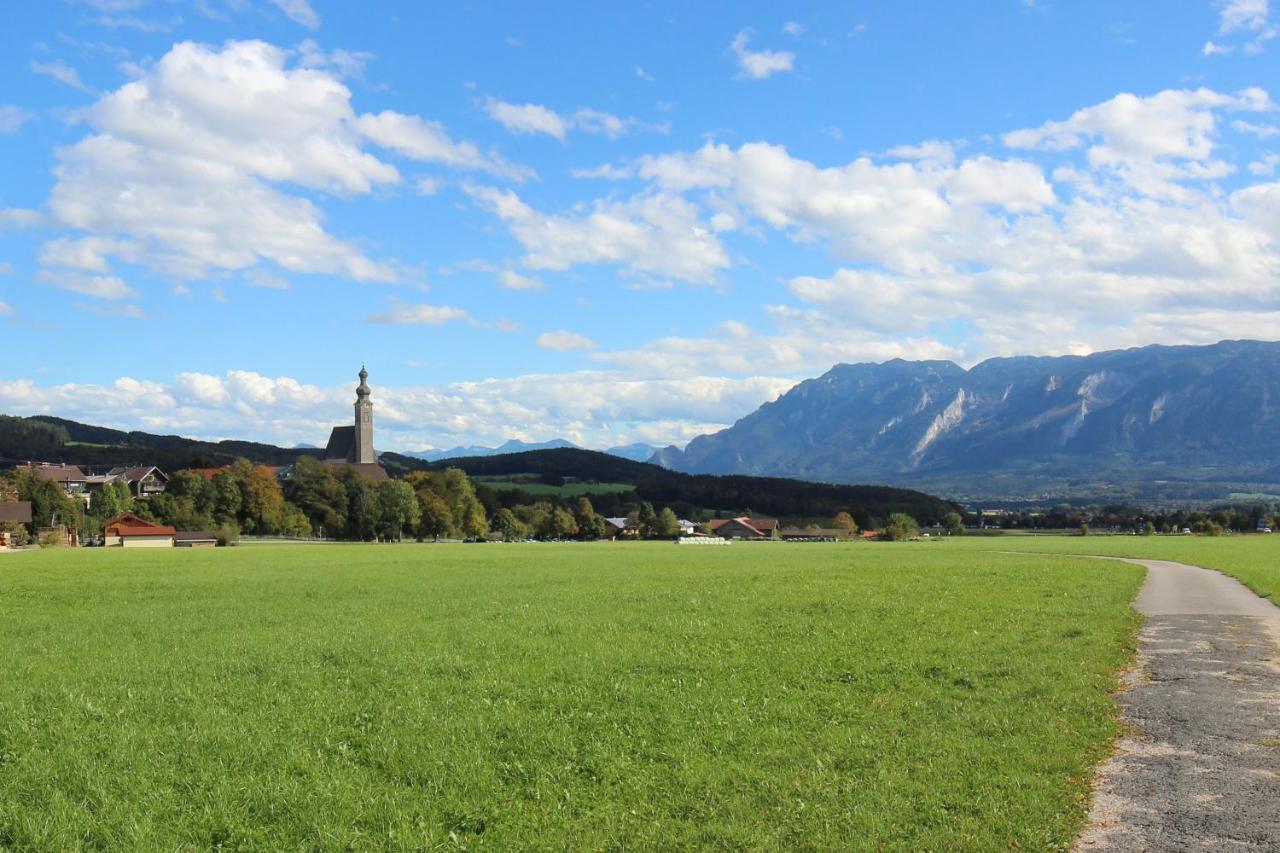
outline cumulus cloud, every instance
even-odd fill
[[[486,114],[501,124],[510,132],[518,134],[545,134],[563,142],[571,130],[603,136],[613,139],[632,133],[644,131],[668,132],[669,124],[647,124],[634,117],[621,117],[610,113],[589,108],[581,108],[571,114],[563,115],[548,107],[532,103],[512,104],[489,96],[483,103]]]
[[[729,46],[737,59],[741,76],[754,80],[766,79],[774,74],[793,70],[795,54],[789,51],[774,51],[770,50],[752,51],[746,47],[753,33],[750,29],[744,29],[737,34]]]
[[[545,286],[540,280],[521,274],[513,270],[502,270],[497,277],[502,288],[513,290],[542,290]]]
[[[441,325],[450,321],[470,318],[468,312],[458,307],[422,304],[408,304],[393,302],[392,308],[385,312],[373,314],[366,318],[369,323],[396,325]]]
[[[127,286],[119,276],[102,276],[86,275],[70,272],[61,272],[53,273],[42,270],[36,277],[41,281],[68,291],[100,299],[113,300],[133,299],[139,295],[137,291]]]
[[[1266,178],[1277,162],[1266,156],[1236,164],[1224,133],[1256,134],[1258,126],[1230,116],[1271,112],[1269,95],[1258,88],[1229,94],[1203,89],[1164,91],[1146,97],[1123,95],[1033,128],[1009,132],[1000,146],[962,158],[946,143],[928,142],[896,148],[888,154],[905,162],[881,162],[865,157],[827,167],[793,156],[783,147],[760,142],[644,157],[614,169],[614,176],[646,183],[639,196],[681,200],[720,231],[779,232],[800,244],[825,246],[839,264],[834,271],[792,277],[758,329],[726,325],[699,337],[671,337],[625,352],[598,352],[593,357],[612,364],[648,363],[660,371],[819,371],[835,360],[930,356],[970,361],[994,354],[1072,352],[1161,341],[1204,341],[1237,335],[1280,310],[1274,282],[1280,268],[1280,194],[1270,182],[1224,191],[1219,179],[1244,171]],[[535,216],[526,249],[554,233]],[[554,256],[563,264],[586,262],[563,251]],[[503,216],[514,224],[530,213],[516,209]]]
[[[1277,28],[1270,23],[1268,0],[1216,0],[1219,11],[1218,36],[1230,39],[1234,36],[1237,43],[1207,41],[1202,50],[1203,55],[1208,56],[1232,53],[1239,44],[1247,54],[1261,53],[1267,42],[1277,37]]]
[[[577,264],[617,263],[634,276],[669,276],[692,282],[710,282],[729,262],[728,255],[711,230],[701,222],[697,206],[677,196],[666,194],[643,195],[624,202],[607,200],[597,201],[589,211],[567,215],[547,215],[527,205],[513,191],[471,186],[466,188],[471,197],[503,220],[526,250],[524,264],[532,269],[563,270]]]
[[[83,83],[76,69],[59,60],[47,62],[32,61],[29,66],[33,72],[52,78],[58,82],[86,93],[93,92],[88,86]]]
[[[595,343],[591,339],[579,334],[565,330],[558,330],[540,334],[536,340],[537,346],[543,349],[562,352],[569,351],[589,350],[595,348]]]
[[[361,281],[395,282],[401,277],[396,264],[369,258],[357,245],[327,233],[319,195],[350,197],[402,182],[398,168],[363,148],[368,141],[410,159],[511,177],[520,170],[466,142],[452,139],[437,122],[389,111],[360,115],[352,108],[350,90],[331,71],[289,63],[295,53],[258,41],[241,41],[214,48],[191,42],[179,43],[131,82],[101,97],[82,114],[91,134],[58,152],[55,184],[47,205],[56,223],[74,233],[56,237],[43,253],[48,264],[64,263],[76,269],[106,271],[114,258],[140,264],[175,278],[187,280],[269,266],[290,273],[324,273]]]
[[[270,2],[292,20],[305,28],[314,30],[320,27],[320,18],[307,0],[270,0]]]
[[[599,370],[555,375],[537,374],[433,386],[383,387],[371,367],[378,450],[426,449],[475,442],[494,444],[513,438],[534,441],[563,437],[585,446],[603,448],[638,441],[681,444],[696,435],[724,428],[738,417],[786,391],[795,381],[762,376],[732,378],[692,375],[669,379],[639,379],[622,372]],[[165,383],[123,377],[110,384],[70,383],[45,387],[28,378],[0,379],[0,410],[23,415],[50,413],[117,428],[181,434],[207,439],[240,438],[283,443],[323,443],[332,424],[349,422],[355,381],[327,386],[310,385],[289,377],[271,377],[253,371],[231,370],[224,374],[182,373]]]

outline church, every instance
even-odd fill
[[[354,405],[355,415],[353,426],[333,426],[323,461],[327,464],[352,466],[375,482],[390,479],[379,462],[373,446],[373,405],[370,399],[371,391],[367,383],[368,373],[363,365],[359,373],[360,383],[356,389],[357,399]]]

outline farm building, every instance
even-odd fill
[[[179,531],[174,534],[173,540],[176,547],[197,548],[214,548],[217,543],[215,534],[210,531]]]
[[[709,522],[712,533],[718,537],[729,539],[768,540],[777,539],[779,527],[777,519],[770,519],[743,517],[728,519],[715,519]]]
[[[173,547],[176,531],[172,526],[155,524],[133,513],[125,513],[109,520],[103,525],[104,545],[116,547]]]

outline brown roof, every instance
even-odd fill
[[[847,529],[843,528],[826,528],[820,529],[798,528],[782,528],[780,534],[783,538],[796,537],[835,538],[850,538],[852,532]]]
[[[211,531],[177,531],[174,535],[175,541],[216,541],[216,534]]]
[[[135,536],[157,536],[164,535],[173,536],[176,532],[172,526],[152,525],[142,526],[130,526],[122,525],[115,527],[115,534],[122,537]]]
[[[122,524],[126,526],[139,526],[152,525],[153,523],[139,515],[131,512],[125,512],[106,520],[103,524],[104,529]]]
[[[379,463],[350,463],[340,460],[335,460],[327,459],[323,461],[328,465],[343,466],[356,470],[367,477],[375,481],[385,481],[391,478]]]
[[[57,464],[34,464],[29,467],[39,476],[45,479],[52,479],[60,482],[77,481],[84,481],[86,476],[83,470],[78,466]]]
[[[0,522],[5,522],[27,524],[32,521],[32,506],[30,501],[13,501],[9,502],[0,502]]]

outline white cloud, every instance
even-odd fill
[[[584,371],[555,375],[536,374],[427,387],[385,387],[378,382],[376,365],[371,365],[378,449],[422,449],[477,442],[497,444],[512,437],[531,441],[563,437],[585,446],[603,448],[638,441],[682,444],[694,436],[719,429],[788,389],[795,380],[756,376],[732,378],[691,374],[669,379],[644,379],[613,371]],[[50,413],[107,426],[213,439],[238,438],[271,441],[287,446],[300,442],[323,444],[332,424],[349,423],[355,380],[321,387],[286,377],[270,377],[251,371],[232,370],[222,375],[183,373],[166,383],[124,377],[105,385],[73,383],[44,387],[27,378],[0,379],[0,410],[16,414]]]
[[[900,159],[929,163],[946,164],[955,161],[955,149],[952,143],[938,140],[929,140],[915,145],[901,145],[891,148],[885,153],[889,156]]]
[[[589,350],[595,348],[595,343],[591,339],[579,334],[565,330],[558,330],[540,334],[536,340],[536,345],[543,349],[562,352],[569,351]]]
[[[373,59],[373,53],[340,49],[325,50],[313,39],[306,39],[297,45],[300,67],[332,70],[339,78],[361,78],[368,62]]]
[[[500,123],[509,131],[520,134],[530,134],[541,133],[561,140],[565,138],[569,124],[556,112],[546,107],[535,104],[512,104],[490,97],[485,100],[484,107],[489,117]]]
[[[0,104],[0,134],[13,133],[32,118],[31,114],[18,106],[9,104]]]
[[[569,115],[563,115],[547,107],[536,104],[512,104],[490,97],[483,102],[486,114],[514,134],[545,134],[564,142],[570,130],[591,134],[602,135],[612,139],[635,132],[652,131],[662,133],[670,132],[667,123],[647,124],[634,117],[621,117],[610,113],[589,108],[582,108]]]
[[[454,141],[439,123],[385,109],[377,114],[364,114],[354,121],[354,127],[364,136],[377,144],[415,160],[437,163],[457,169],[486,171],[498,176],[516,180],[524,180],[533,174],[526,168],[510,164],[494,153],[483,153],[474,143]]]
[[[13,309],[6,303],[0,300],[0,316],[6,315],[10,315],[13,313]]]
[[[1242,30],[1247,31],[1259,31],[1267,26],[1269,13],[1267,0],[1219,0],[1220,14],[1219,33],[1226,34]]]
[[[1232,128],[1239,132],[1255,136],[1260,139],[1267,139],[1280,135],[1280,127],[1273,125],[1261,125],[1240,120],[1234,120],[1231,124]]]
[[[1277,168],[1280,167],[1280,154],[1273,152],[1267,152],[1260,160],[1252,162],[1248,165],[1249,172],[1256,176],[1270,176],[1276,173]]]
[[[516,272],[512,270],[502,270],[497,277],[502,288],[513,290],[544,290],[544,284],[539,280]]]
[[[87,93],[93,91],[83,83],[76,69],[59,60],[49,62],[42,62],[32,61],[29,66],[33,72],[49,77],[65,85]]]
[[[1263,50],[1266,43],[1276,37],[1278,29],[1270,24],[1268,0],[1216,0],[1220,15],[1219,19],[1218,36],[1227,37],[1235,35],[1237,39],[1244,38],[1244,42],[1238,42],[1246,54],[1257,54]],[[1238,44],[1207,41],[1201,52],[1206,56],[1225,54],[1233,52]]]
[[[636,66],[634,70],[637,77],[643,80],[651,82],[655,79],[651,73],[641,66]]]
[[[626,202],[598,201],[587,211],[566,216],[546,215],[525,204],[513,191],[483,187],[467,187],[467,193],[502,219],[526,250],[525,265],[532,269],[562,270],[578,264],[613,263],[622,265],[632,276],[669,276],[691,282],[711,282],[718,271],[730,265],[727,253],[709,228],[700,221],[697,206],[675,195],[659,194],[639,196]]]
[[[190,42],[179,43],[131,82],[101,97],[82,114],[90,134],[58,152],[57,181],[47,204],[55,223],[73,232],[54,239],[43,253],[48,264],[105,273],[116,257],[185,281],[266,266],[290,273],[327,273],[355,280],[393,282],[402,278],[395,264],[369,259],[358,246],[328,234],[318,193],[347,197],[402,183],[398,168],[364,149],[366,139],[411,159],[511,176],[519,170],[467,142],[451,139],[438,123],[392,111],[360,116],[352,108],[350,90],[332,73],[321,68],[288,65],[293,53],[259,41],[244,41],[213,48]]]
[[[766,79],[776,73],[792,71],[796,54],[789,51],[773,51],[769,50],[751,51],[746,48],[752,33],[750,29],[743,29],[736,35],[730,46],[737,59],[742,76],[754,80]]]
[[[11,228],[25,228],[34,227],[42,223],[44,217],[37,211],[24,208],[0,208],[0,230]]]
[[[314,30],[320,27],[320,18],[307,0],[269,0],[288,17],[305,28]]]
[[[41,271],[36,277],[41,281],[71,292],[106,300],[124,300],[138,297],[139,293],[126,285],[119,276],[98,276],[67,272],[53,272]]]
[[[367,322],[378,324],[401,325],[441,325],[450,321],[468,319],[469,313],[459,307],[422,304],[406,304],[393,301],[391,310],[366,317]]]
[[[782,27],[782,32],[790,36],[795,37],[802,35],[805,29],[803,25],[795,21],[787,21]]]

